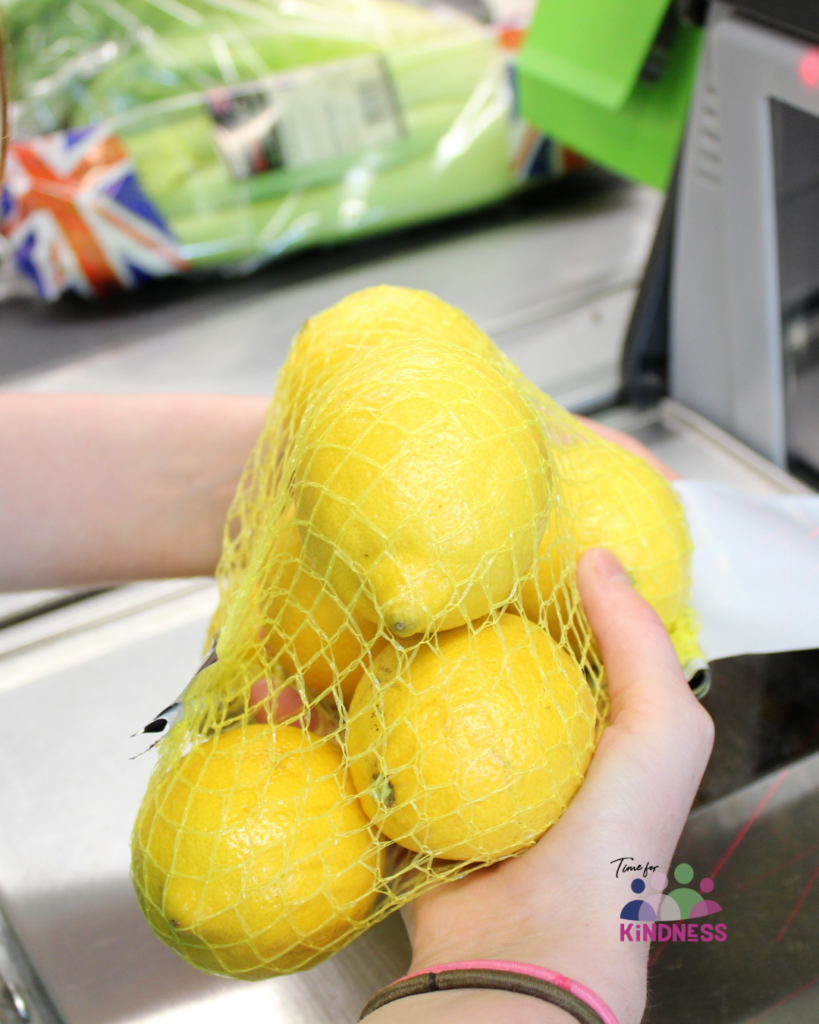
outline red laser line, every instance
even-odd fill
[[[753,1024],[757,1021],[766,1016],[774,1009],[783,1005],[807,989],[819,982],[819,977],[816,977],[798,988],[771,1006],[768,1007],[759,1014],[745,1022],[745,1024]]]
[[[800,896],[778,935],[776,937],[775,942],[779,943],[790,926],[813,886],[819,877],[819,865],[818,863],[810,880]]]
[[[781,771],[764,796],[748,820],[736,835],[723,856],[709,874],[710,879],[714,879],[728,861],[776,792],[789,772],[787,768]],[[655,963],[670,940],[659,945],[649,959],[649,967]]]
[[[711,871],[709,876],[714,880],[738,847],[780,786],[789,772],[787,768],[781,771],[760,802],[747,822],[739,831],[721,859]]]
[[[742,891],[756,884],[761,881],[778,873],[786,868],[791,866],[808,856],[819,851],[819,843],[793,856],[790,860],[778,864],[774,867],[767,870],[743,882],[734,882],[734,886],[737,891]]]

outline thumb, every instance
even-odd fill
[[[611,702],[610,722],[604,730],[583,786],[565,816],[567,826],[589,814],[605,832],[607,823],[615,835],[625,829],[632,843],[643,841],[661,856],[671,856],[705,768],[713,741],[713,722],[689,689],[668,634],[656,613],[632,586],[624,569],[612,554],[604,549],[591,549],[579,559],[577,577],[582,603],[603,658]]]
[[[585,551],[578,562],[577,581],[585,612],[601,653],[605,667],[613,720],[626,713],[630,724],[650,728],[655,723],[641,714],[634,716],[634,708],[646,710],[645,705],[665,704],[669,701],[693,708],[698,704],[690,691],[669,636],[658,615],[633,587],[625,569],[611,552],[602,547]]]

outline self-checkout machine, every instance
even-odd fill
[[[734,4],[673,3],[652,0],[626,5],[604,0],[584,0],[570,9],[550,2],[542,3],[518,68],[522,108],[529,118],[617,172],[668,190],[667,205],[627,343],[624,383],[627,395],[642,404],[664,393],[705,415],[778,465],[815,476],[819,470],[819,422],[815,419],[816,369],[819,294],[819,10],[811,3],[744,0]]]
[[[819,475],[819,7],[800,0],[743,0],[730,4],[577,0],[571,5],[543,0],[518,66],[522,112],[539,127],[624,175],[667,188],[667,200],[624,348],[624,407],[608,415],[675,463],[676,441],[687,424],[733,442],[782,470],[781,490],[797,493],[800,479],[815,487]],[[665,941],[654,946],[647,1021],[668,1024],[813,1021],[819,1018],[819,939],[815,925],[819,901],[819,759],[815,743],[804,738],[760,759],[747,784],[733,789],[727,773],[721,796],[694,810],[675,857],[713,879],[728,937],[724,943]],[[819,687],[819,659],[815,652],[733,660],[733,666],[716,664],[710,710],[731,742],[716,745],[724,766],[744,743],[781,728],[776,696],[799,676],[800,696],[792,713],[815,724]],[[751,711],[758,673],[769,673],[768,698]]]

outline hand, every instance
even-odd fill
[[[690,692],[667,634],[656,614],[632,587],[622,567],[608,551],[593,548],[578,563],[578,584],[585,610],[603,656],[611,700],[611,722],[604,731],[583,785],[563,817],[528,852],[435,889],[404,909],[414,950],[412,970],[465,959],[511,959],[547,967],[590,987],[611,1007],[621,1024],[637,1024],[644,1012],[648,943],[619,942],[619,912],[631,894],[616,877],[612,860],[629,855],[666,873],[714,742],[712,721]],[[430,1024],[468,1020],[473,1024],[499,1020],[568,1022],[565,1012],[527,997],[491,992],[456,991],[411,997],[388,1005],[367,1018],[375,1024],[423,1019]]]

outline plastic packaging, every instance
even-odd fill
[[[191,963],[207,971],[253,980],[314,966],[398,906],[432,886],[526,849],[559,818],[582,783],[608,712],[603,668],[581,608],[574,575],[579,550],[599,542],[614,549],[683,649],[694,647],[695,622],[689,603],[691,549],[683,509],[669,483],[638,457],[606,442],[532,386],[467,317],[428,293],[384,286],[365,290],[307,321],[291,350],[226,523],[210,655],[178,702],[147,729],[156,733],[171,720],[133,834],[133,877],[141,907],[158,936]]]
[[[248,271],[264,261],[302,247],[344,241],[469,210],[505,197],[533,177],[558,174],[572,158],[514,119],[514,94],[504,42],[519,38],[444,5],[420,6],[398,0],[207,0],[132,0],[126,5],[99,0],[1,0],[13,57],[13,133],[0,227],[11,244],[19,268],[49,300],[68,290],[90,297],[189,269]]]
[[[692,598],[703,623],[699,641],[708,660],[743,654],[778,652],[819,648],[819,495],[757,495],[702,481],[682,480],[673,484],[684,504],[694,543]]]

